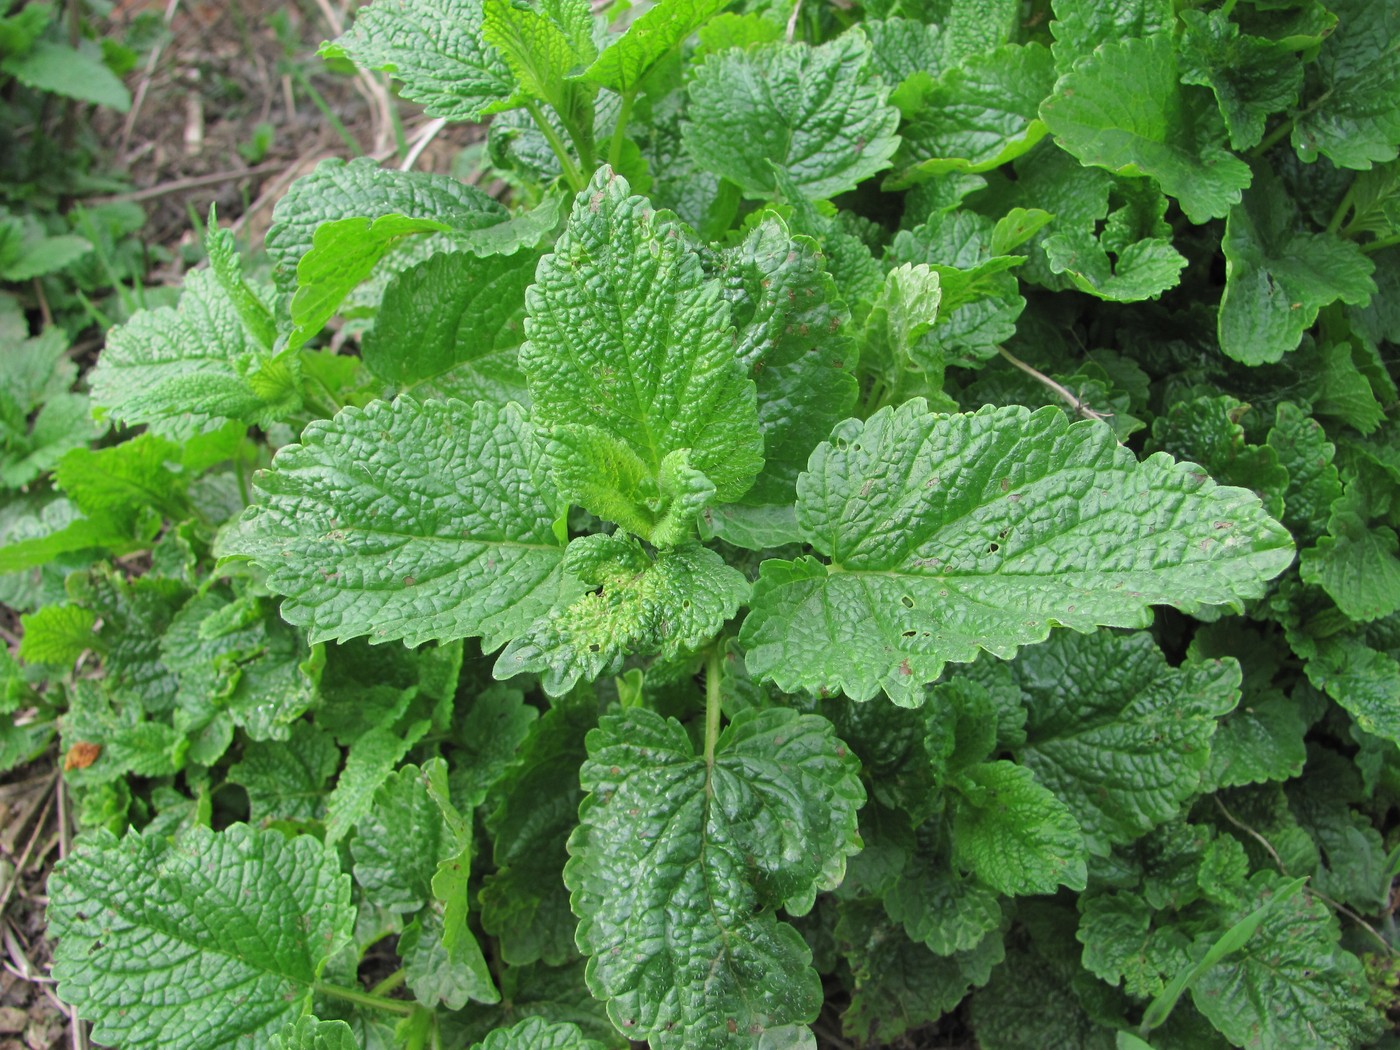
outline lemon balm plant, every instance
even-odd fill
[[[661,0],[616,32],[574,0],[375,0],[324,54],[395,74],[405,96],[447,120],[491,120],[490,162],[516,189],[511,208],[452,178],[329,161],[291,187],[267,237],[271,284],[248,280],[224,232],[174,308],[143,313],[112,334],[90,380],[101,413],[144,434],[60,464],[55,510],[0,552],[4,570],[152,547],[152,571],[136,580],[81,566],[25,642],[50,667],[94,644],[107,674],[66,681],[64,736],[89,829],[50,884],[59,990],[117,1046],[809,1047],[824,1008],[856,1042],[876,1046],[960,1007],[982,1045],[1205,1046],[1361,1046],[1380,1031],[1365,970],[1334,914],[1378,914],[1395,860],[1369,816],[1388,798],[1400,736],[1391,354],[1397,320],[1372,294],[1395,281],[1395,114],[1364,99],[1400,87],[1384,4],[1260,5],[878,3],[862,13]],[[358,355],[332,353],[318,337],[337,314],[360,331]],[[398,966],[370,987],[360,971],[387,956]]]

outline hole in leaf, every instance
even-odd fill
[[[915,607],[915,603],[911,596],[905,595],[900,598],[901,604],[906,608],[911,609]]]

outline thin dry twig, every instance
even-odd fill
[[[57,803],[57,837],[60,860],[66,859],[71,851],[73,830],[71,824],[71,817],[66,797],[67,787],[60,770],[55,792]],[[78,1015],[73,1007],[60,1001],[69,1020],[70,1050],[88,1050],[89,1045],[87,1035],[86,1024]]]
[[[407,172],[412,169],[423,152],[441,130],[445,127],[448,122],[445,118],[437,118],[424,128],[410,147],[398,170]]]
[[[0,914],[2,914],[12,895],[22,878],[31,853],[43,830],[54,801],[54,795],[50,793],[41,810],[29,839],[15,864],[15,869],[10,881],[0,896]],[[54,778],[56,783],[61,776],[61,772],[55,771]]]
[[[998,353],[1011,364],[1037,380],[1066,402],[1077,414],[1087,419],[1106,420],[1110,414],[1093,409],[1065,387],[1048,376],[1013,355],[1002,346],[997,346]]]
[[[786,24],[785,33],[785,41],[790,44],[794,42],[797,23],[800,15],[802,4],[802,0],[795,0],[793,9]]]
[[[90,199],[88,203],[94,205],[144,201],[192,189],[215,185],[248,177],[256,177],[281,168],[281,162],[268,162],[253,167],[184,178],[162,183],[137,191]]]
[[[169,40],[163,38],[152,50],[143,68],[142,75],[132,105],[124,123],[119,142],[118,155],[126,157],[130,139],[145,102],[155,69]],[[167,31],[173,22],[180,0],[168,0],[163,19]],[[127,157],[128,165],[133,158]]]

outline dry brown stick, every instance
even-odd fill
[[[54,800],[51,793],[42,809],[27,843],[15,865],[15,871],[9,883],[0,895],[0,914],[4,911],[14,890],[22,876],[31,852],[43,829]],[[57,783],[61,778],[61,772],[55,771],[54,778]]]
[[[174,180],[132,192],[90,199],[87,203],[94,205],[143,201],[185,191],[266,174],[281,167],[280,162],[269,162],[249,168],[220,172]]]
[[[415,138],[399,168],[400,171],[408,171],[412,169],[423,152],[440,131],[446,126],[447,122],[446,118],[436,118]]]
[[[165,49],[167,41],[162,39],[152,50],[143,69],[141,80],[132,105],[123,126],[119,142],[118,154],[125,159],[131,136],[144,104],[153,77],[154,71]],[[179,5],[180,0],[168,0],[164,16],[164,26],[169,29]],[[125,161],[130,164],[130,157]]]
[[[1107,415],[1091,408],[1061,384],[1013,355],[999,344],[997,348],[999,354],[1014,366],[1031,376],[1054,392],[1078,414],[1088,419],[1105,420]]]
[[[57,801],[58,845],[60,860],[66,859],[71,851],[72,843],[72,831],[66,797],[66,783],[59,771],[55,794]],[[88,1042],[85,1024],[72,1006],[65,1003],[64,1007],[69,1019],[70,1044],[71,1050],[88,1050]]]

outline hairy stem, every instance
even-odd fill
[[[626,129],[630,119],[636,93],[636,89],[623,93],[621,97],[621,106],[618,116],[617,123],[610,141],[608,155],[608,164],[615,172],[618,167],[621,159],[622,150],[626,137]]]
[[[580,192],[586,187],[586,183],[579,169],[569,154],[567,147],[553,127],[547,120],[535,101],[527,100],[525,104],[526,109],[533,119],[558,159],[565,178],[575,192]]]
[[[314,986],[315,992],[358,1005],[406,1016],[412,1015],[417,1007],[414,1003],[402,1000],[398,1000],[357,989],[317,981]]]

